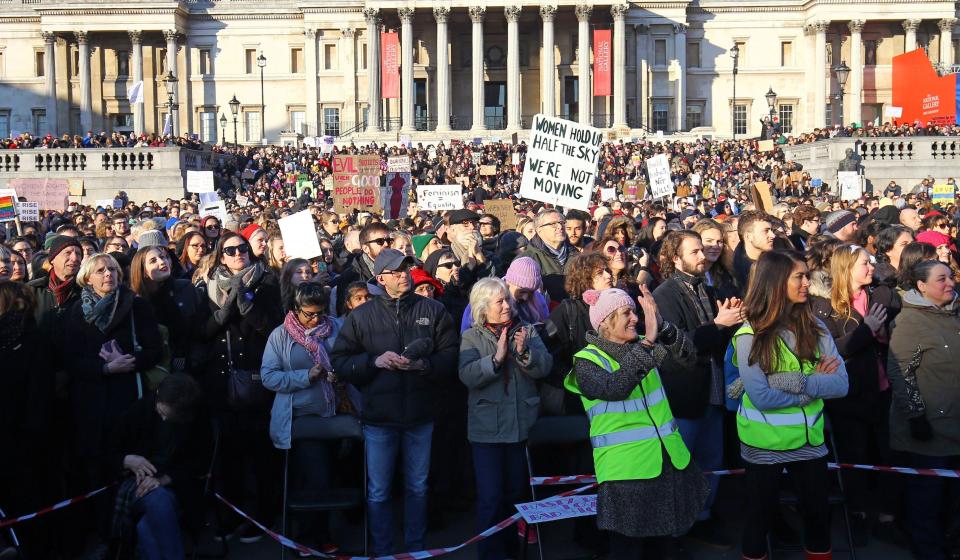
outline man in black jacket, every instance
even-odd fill
[[[695,363],[680,363],[669,358],[659,367],[666,393],[683,439],[699,467],[706,471],[722,468],[723,456],[723,417],[724,395],[723,356],[734,326],[740,323],[740,300],[717,301],[715,291],[704,281],[708,264],[699,235],[691,231],[675,231],[667,234],[660,249],[661,270],[665,280],[653,293],[659,311],[664,319],[686,333],[698,350]],[[710,520],[710,508],[715,498],[718,480],[714,475],[710,478],[711,494],[691,532],[692,536],[715,545],[730,546],[719,529]]]
[[[374,262],[373,273],[386,293],[352,311],[347,317],[331,354],[332,365],[340,379],[358,387],[363,395],[362,418],[368,469],[368,506],[374,555],[386,555],[393,551],[393,531],[391,489],[397,456],[402,450],[406,494],[404,524],[405,550],[423,550],[426,529],[427,483],[435,407],[435,386],[444,376],[455,375],[458,350],[457,330],[445,308],[439,302],[414,294],[409,269],[414,263],[413,259],[393,249],[383,249]]]

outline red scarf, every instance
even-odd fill
[[[74,281],[73,279],[61,282],[57,278],[55,272],[51,269],[49,277],[48,287],[54,296],[58,306],[62,306],[69,298],[72,294],[74,285]]]

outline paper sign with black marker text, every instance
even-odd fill
[[[458,184],[454,185],[423,185],[417,186],[417,202],[420,209],[430,211],[441,211],[462,209],[464,206],[461,186]]]
[[[587,210],[594,190],[598,158],[604,138],[601,130],[562,119],[549,117],[539,114],[534,117],[530,146],[528,150],[520,191],[521,197],[562,206],[569,209]]]
[[[649,178],[650,191],[653,198],[659,198],[673,196],[675,189],[671,176],[669,160],[665,154],[659,154],[646,160],[646,164]]]

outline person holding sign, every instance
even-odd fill
[[[663,388],[658,368],[668,356],[685,363],[694,358],[695,349],[684,333],[660,318],[654,298],[645,285],[638,300],[643,310],[644,336],[638,336],[637,326],[640,321],[633,299],[620,289],[588,290],[582,296],[589,308],[591,330],[586,333],[587,346],[573,356],[573,369],[565,376],[564,387],[579,397],[590,421],[590,437],[599,488],[597,502],[597,526],[610,533],[610,553],[606,558],[614,560],[641,559],[645,543],[658,546],[657,558],[668,555],[673,536],[686,533],[693,524],[707,497],[708,486],[698,467],[694,464],[679,431]]]

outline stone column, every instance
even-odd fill
[[[179,94],[178,90],[180,86],[177,68],[177,56],[178,44],[177,46],[178,33],[174,30],[165,30],[163,33],[166,43],[166,66],[169,72],[178,78],[178,84],[173,93],[173,107],[170,114],[171,124],[171,133],[174,137],[179,135],[179,109],[178,104]],[[261,115],[261,121],[264,116]]]
[[[48,125],[48,130],[42,131],[38,130],[34,132],[39,136],[49,133],[54,136],[58,136],[57,102],[55,58],[55,53],[57,38],[55,33],[43,32],[41,34],[45,44],[44,59],[44,71],[46,95],[47,99],[46,106],[46,118]]]
[[[849,92],[850,104],[849,116],[846,122],[860,123],[862,118],[862,106],[863,70],[864,62],[863,58],[862,31],[865,24],[864,20],[852,20],[848,23],[848,27],[851,33],[851,57],[850,90]]]
[[[556,76],[554,23],[557,7],[553,5],[545,4],[540,7],[540,15],[543,22],[541,70],[541,112],[546,116],[554,117],[557,103],[556,96]]]
[[[613,35],[613,93],[614,110],[613,128],[629,128],[626,119],[626,50],[625,17],[630,5],[623,3],[619,3],[610,7],[614,22]]]
[[[687,87],[686,70],[686,37],[687,27],[682,24],[676,24],[673,26],[675,35],[675,57],[677,62],[676,97],[675,116],[676,130],[686,130],[685,115],[686,117],[686,91]]]
[[[305,37],[304,62],[305,108],[306,136],[321,136],[318,120],[318,55],[316,29],[308,28],[303,31]]]
[[[642,127],[646,125],[648,104],[647,100],[649,94],[646,82],[649,69],[649,63],[647,57],[647,50],[649,26],[639,24],[634,26],[636,37],[636,88],[637,93],[636,97],[638,125]]]
[[[402,118],[401,131],[410,132],[415,129],[414,118],[413,56],[414,42],[412,28],[415,10],[409,7],[400,7],[397,12],[401,22],[401,108]]]
[[[75,32],[75,37],[78,43],[78,47],[80,91],[80,124],[81,130],[78,132],[83,135],[92,130],[92,110],[91,77],[90,49],[88,43],[89,35],[86,31]]]
[[[950,69],[954,62],[953,58],[952,31],[957,22],[956,18],[947,18],[939,20],[938,24],[940,31],[940,64],[944,67],[945,71]]]
[[[368,62],[368,118],[366,128],[366,133],[375,133],[380,131],[381,90],[380,85],[380,31],[379,26],[380,20],[378,8],[365,8],[363,12],[366,23]]]
[[[903,20],[902,24],[905,34],[905,45],[904,52],[909,52],[917,48],[916,35],[917,30],[922,20],[916,19]]]
[[[825,122],[826,114],[825,108],[826,102],[826,71],[825,67],[826,51],[826,32],[830,25],[830,21],[818,21],[813,24],[816,35],[813,70],[814,74],[814,85],[815,89],[814,96],[814,127],[824,127],[827,123]]]
[[[578,102],[579,110],[579,124],[592,125],[592,111],[593,99],[591,83],[590,54],[590,18],[592,14],[592,5],[586,4],[578,4],[575,9],[576,16],[578,21],[578,80],[579,98]]]
[[[519,50],[518,21],[521,8],[519,4],[505,6],[504,12],[507,23],[507,35],[508,39],[507,54],[507,130],[519,130],[521,110],[520,87]]]
[[[471,54],[472,70],[472,131],[485,131],[484,114],[484,55],[483,24],[486,8],[482,6],[470,6],[469,13],[472,24],[472,50]]]
[[[449,7],[435,6],[433,12],[436,21],[437,61],[436,65],[437,71],[436,77],[437,93],[437,120],[436,131],[441,132],[450,131],[450,111],[449,52],[448,23],[450,11]]]
[[[350,123],[351,127],[358,123],[356,105],[357,96],[356,81],[356,44],[355,40],[357,29],[349,27],[340,28],[342,45],[340,50],[341,58],[344,62],[342,70],[345,90],[344,95],[344,109],[341,113],[341,129],[344,129],[344,123]],[[317,107],[317,115],[322,121],[322,115]]]
[[[142,32],[139,30],[132,30],[128,32],[131,43],[131,59],[132,83],[143,82],[143,64],[142,41]],[[138,136],[145,132],[145,103],[132,103],[131,108],[133,112],[134,126],[134,133]],[[144,84],[140,87],[145,88],[147,84]]]

